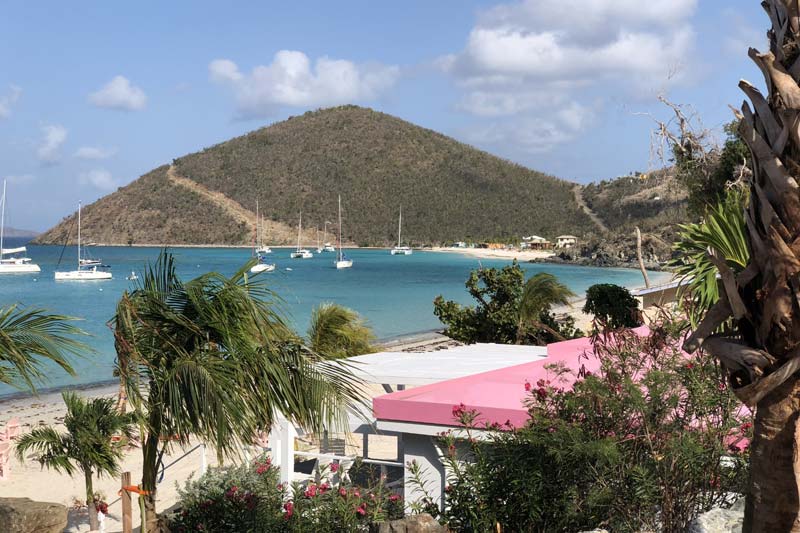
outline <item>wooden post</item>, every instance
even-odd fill
[[[132,533],[132,515],[131,494],[124,488],[131,485],[131,476],[130,472],[123,472],[121,479],[122,490],[121,493],[122,515],[122,528],[123,533]]]

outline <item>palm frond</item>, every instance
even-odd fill
[[[311,321],[307,334],[308,344],[311,349],[318,354],[330,359],[359,355],[373,352],[375,348],[371,345],[375,337],[371,329],[357,312],[343,306],[333,303],[322,303],[312,310]]]

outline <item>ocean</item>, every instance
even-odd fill
[[[416,251],[410,256],[391,256],[387,250],[358,249],[348,250],[347,255],[354,260],[353,269],[337,270],[332,265],[334,253],[315,254],[313,259],[289,260],[290,249],[275,248],[271,258],[277,265],[276,272],[263,274],[271,287],[283,300],[284,310],[298,331],[303,332],[307,328],[311,309],[321,302],[335,302],[358,311],[366,318],[379,338],[396,337],[441,327],[433,312],[432,300],[438,295],[465,303],[472,303],[463,285],[470,271],[479,267],[502,267],[510,262],[502,260],[478,259],[454,253]],[[5,275],[0,278],[0,307],[16,303],[81,318],[78,326],[91,334],[88,343],[97,353],[72,361],[77,376],[69,376],[55,367],[43,388],[84,385],[112,380],[114,357],[113,337],[107,323],[114,313],[116,303],[122,292],[134,284],[125,279],[133,270],[140,275],[145,264],[158,256],[160,248],[130,247],[90,247],[91,255],[112,266],[113,280],[89,282],[54,282],[53,273],[63,252],[61,270],[75,269],[76,247],[46,246],[28,246],[28,254],[43,270],[37,275]],[[216,271],[230,275],[250,259],[251,250],[232,248],[172,248],[179,274],[185,281],[209,271]],[[593,283],[604,282],[632,287],[643,285],[641,275],[637,270],[521,263],[529,275],[543,271],[551,272],[580,296]],[[18,391],[8,386],[0,385],[0,398]],[[7,239],[6,247],[24,244],[24,239]],[[666,273],[651,273],[651,280],[665,279]]]

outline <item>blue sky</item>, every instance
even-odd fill
[[[693,107],[706,127],[717,129],[732,116],[727,104],[741,105],[737,82],[744,77],[760,86],[764,83],[745,55],[748,46],[763,47],[767,18],[755,0],[539,0],[496,2],[467,0],[267,2],[96,2],[5,2],[0,23],[0,177],[9,178],[10,225],[43,231],[74,210],[78,201],[91,202],[173,158],[310,109],[348,103],[368,106],[441,132],[527,166],[582,183],[650,168],[650,134],[656,118],[669,119],[669,113],[655,98],[660,94]]]

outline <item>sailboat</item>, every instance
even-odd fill
[[[41,271],[40,267],[36,264],[32,263],[30,258],[18,256],[26,251],[26,246],[4,249],[4,231],[6,196],[6,181],[4,180],[3,187],[2,206],[0,209],[0,274],[17,273],[37,273]],[[14,255],[5,259],[4,255]]]
[[[400,210],[398,226],[398,242],[396,246],[390,250],[391,255],[412,255],[412,249],[408,246],[402,246],[401,236],[402,222],[402,207],[400,207]]]
[[[99,260],[83,258],[81,254],[81,204],[79,201],[78,214],[77,260],[77,270],[69,271],[56,271],[53,278],[57,281],[78,281],[101,280],[107,280],[112,279],[112,273],[98,268],[102,266]]]
[[[336,250],[334,246],[329,242],[327,240],[327,226],[332,223],[328,221],[325,222],[323,237],[323,247],[322,252],[335,252]]]
[[[339,247],[337,259],[334,263],[335,267],[339,269],[351,268],[353,265],[353,261],[345,256],[342,249],[342,228],[341,205],[341,197],[339,194],[338,203],[339,229]]]
[[[271,254],[272,252],[270,247],[263,244],[263,229],[264,225],[263,220],[263,216],[259,219],[259,209],[258,200],[256,200],[256,223],[257,245],[255,249],[255,253],[259,255],[266,254]],[[259,226],[259,220],[261,223]]]
[[[321,254],[324,250],[321,245],[320,242],[319,236],[319,232],[318,227],[316,231],[317,235],[317,245],[316,252],[319,254]]]
[[[256,201],[256,234],[253,247],[253,255],[257,258],[258,262],[250,268],[250,272],[255,274],[262,272],[271,272],[275,270],[276,264],[267,262],[265,255],[273,252],[269,247],[262,244],[262,238],[261,227],[263,227],[263,219],[261,225],[259,225],[259,210],[258,201]]]
[[[300,212],[300,217],[298,227],[298,235],[297,246],[296,251],[290,254],[290,258],[295,259],[308,259],[313,257],[313,253],[306,249],[301,247],[302,221],[302,212]]]

